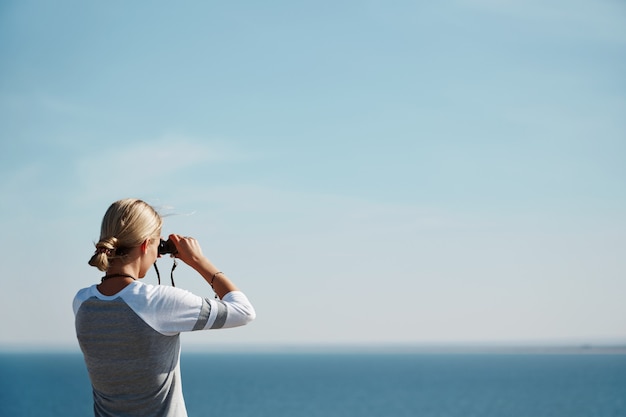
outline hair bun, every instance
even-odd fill
[[[89,261],[89,265],[97,267],[100,271],[107,271],[109,264],[109,258],[118,254],[116,252],[118,244],[118,239],[114,237],[109,237],[101,239],[96,245],[96,249],[95,252]]]

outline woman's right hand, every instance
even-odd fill
[[[183,236],[175,234],[170,234],[169,238],[174,244],[176,246],[177,252],[174,256],[189,265],[193,267],[201,262],[205,257],[202,252],[199,242],[195,238]]]

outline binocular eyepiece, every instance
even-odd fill
[[[166,241],[161,239],[160,242],[158,249],[158,253],[159,255],[172,254],[176,254],[177,252],[176,246],[175,246],[173,242],[169,239]]]

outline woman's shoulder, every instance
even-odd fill
[[[83,302],[94,296],[95,285],[78,290],[73,300],[73,308],[75,315]]]

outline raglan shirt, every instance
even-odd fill
[[[96,285],[80,290],[74,298],[73,306],[77,338],[82,351],[93,388],[94,410],[95,417],[130,416],[187,417],[182,391],[180,371],[180,332],[233,327],[244,325],[255,318],[255,311],[245,295],[239,291],[231,291],[220,300],[200,297],[188,291],[173,287],[150,285],[135,281],[113,296],[105,296],[98,291]]]

